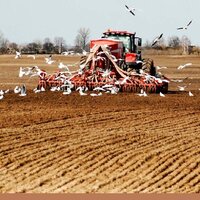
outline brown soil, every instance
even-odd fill
[[[0,56],[0,65],[0,89],[10,89],[10,91],[0,103],[0,192],[55,193],[166,193],[200,193],[200,187],[200,105],[200,90],[200,81],[199,57],[187,57],[153,56],[155,64],[169,67],[161,72],[172,79],[189,77],[182,83],[171,83],[169,92],[164,99],[157,94],[149,94],[147,98],[142,98],[133,93],[120,93],[116,95],[104,94],[98,97],[82,96],[75,92],[68,96],[64,96],[61,92],[54,92],[48,91],[43,93],[35,94],[32,90],[37,84],[37,78],[31,79],[18,77],[19,66],[39,65],[49,71],[56,71],[56,64],[52,66],[45,66],[42,55],[34,61],[25,57],[17,61],[11,56]],[[28,91],[27,97],[20,97],[12,91],[15,85],[26,83]],[[61,60],[65,63],[77,62],[79,58],[75,57],[62,57],[56,56],[57,62]],[[176,70],[177,66],[191,61],[194,65],[181,71]],[[176,85],[188,85],[185,92],[179,92]],[[194,93],[194,97],[189,97],[188,93],[189,89]]]

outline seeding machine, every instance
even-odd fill
[[[153,60],[149,59],[142,58],[141,51],[141,38],[135,36],[135,33],[130,33],[126,31],[115,31],[109,30],[104,32],[102,38],[95,40],[90,41],[90,52],[88,56],[82,57],[82,61],[80,63],[79,70],[74,72],[58,72],[52,75],[48,75],[44,73],[40,75],[39,88],[44,87],[46,88],[56,86],[62,86],[67,81],[72,83],[75,90],[78,87],[83,86],[87,87],[91,90],[96,87],[101,87],[107,85],[112,85],[118,87],[120,91],[127,92],[138,92],[142,89],[147,92],[156,93],[158,92],[167,93],[168,89],[168,80],[165,76],[160,74],[156,72],[156,68],[154,65]]]

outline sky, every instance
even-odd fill
[[[144,43],[147,41],[151,41],[157,36],[163,33],[163,38],[167,41],[168,37],[176,36],[180,37],[186,36],[191,40],[192,44],[200,46],[200,36],[199,32],[200,22],[200,11],[199,13],[200,4],[200,0],[168,0],[164,1],[158,0],[0,0],[0,30],[7,39],[11,42],[15,42],[21,44],[37,41],[38,40],[42,41],[48,37],[53,41],[54,37],[63,37],[68,45],[73,45],[77,33],[80,28],[89,28],[90,32],[90,39],[96,39],[101,37],[102,33],[108,29],[119,30],[126,30],[130,32],[136,32],[137,37],[142,37]],[[181,26],[185,26],[190,20],[194,20],[187,30],[178,31],[177,28]],[[126,10],[125,5],[136,8],[135,12],[136,16],[133,16]]]

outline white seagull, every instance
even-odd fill
[[[126,5],[125,4],[126,9],[134,16],[135,16],[135,12],[134,14],[135,8],[131,8],[131,9]]]
[[[50,65],[56,61],[52,60],[52,56],[51,55],[47,58],[45,58],[45,62]]]
[[[82,96],[88,95],[86,94],[88,93],[84,93],[84,88],[80,86],[81,87],[79,87],[75,90],[80,92],[78,93]]]
[[[69,52],[67,51],[63,51],[65,52],[60,53],[65,56],[69,55]]]
[[[163,97],[165,97],[165,95],[161,92],[160,91],[160,96]]]
[[[21,58],[22,56],[21,57],[21,52],[16,51],[15,59]]]
[[[0,99],[1,101],[4,97],[4,95],[2,94],[0,94]]]
[[[194,95],[190,90],[188,94],[190,95],[188,96],[194,96]]]
[[[175,80],[177,79],[171,79],[172,82],[176,82],[180,83],[184,81],[180,79]]]
[[[177,69],[179,70],[189,66],[192,66],[192,63],[187,63],[183,65],[180,65]]]
[[[101,87],[96,87],[92,90],[95,91],[104,91],[102,92],[107,91]]]
[[[191,24],[193,20],[192,20],[184,27],[180,27],[176,29],[178,30],[187,30],[188,28]]]
[[[58,66],[59,69],[65,69],[69,72],[70,71],[67,65],[64,65],[61,61]]]
[[[88,52],[83,49],[82,48],[82,54],[85,56],[88,54],[90,53]]]
[[[119,92],[119,88],[115,86],[113,86],[110,91],[111,94],[117,94]]]
[[[143,95],[143,97],[147,97],[148,96],[146,92],[142,89],[141,90],[139,94],[135,94],[142,97]]]
[[[26,57],[30,57],[34,59],[34,61],[36,57],[34,56],[36,55],[29,55]]]
[[[97,96],[102,96],[102,93],[100,91],[98,94],[94,93],[92,93],[89,95],[94,97]]]
[[[34,93],[40,93],[42,91],[38,88],[40,87],[35,88],[33,89]]]
[[[0,90],[0,95],[4,95],[4,94],[3,90]]]
[[[16,86],[14,89],[14,93],[16,94],[20,93],[21,89],[19,86]]]
[[[180,91],[184,91],[186,87],[187,86],[178,86],[178,87]]]
[[[19,74],[19,76],[20,78],[24,76],[25,75],[31,75],[32,71],[32,68],[30,67],[25,67],[27,68],[20,67]]]
[[[70,87],[67,87],[66,91],[65,89],[63,93],[65,95],[67,95],[71,94],[72,91]]]
[[[156,69],[159,70],[163,69],[167,69],[167,67],[161,66],[156,66]]]
[[[151,46],[153,46],[162,38],[163,34],[164,33],[161,34],[154,39]]]
[[[9,93],[9,89],[8,89],[4,91],[4,95],[5,94]]]
[[[23,84],[21,88],[21,94],[20,92],[19,96],[26,96],[26,86]]]

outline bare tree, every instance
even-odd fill
[[[0,46],[1,48],[4,41],[4,36],[2,32],[0,30]]]
[[[143,45],[144,48],[146,49],[150,49],[151,47],[151,42],[148,40],[146,40],[146,41]]]
[[[186,36],[184,36],[186,35],[182,36],[181,41],[183,49],[183,54],[189,54],[189,47],[191,44],[191,43],[190,39]]]
[[[3,54],[7,53],[9,45],[9,43],[8,39],[4,38],[4,36],[2,32],[0,30],[0,53]]]
[[[80,48],[86,50],[87,45],[88,45],[90,33],[90,30],[87,28],[80,28],[78,31],[78,33],[75,39],[75,46]]]
[[[64,38],[62,37],[55,37],[54,39],[55,51],[60,54],[63,50],[63,46],[64,48],[66,44]]]
[[[168,41],[168,46],[174,48],[180,48],[181,44],[181,42],[178,36],[173,36],[169,38]]]
[[[45,38],[44,40],[43,49],[44,53],[50,54],[48,53],[53,53],[54,49],[54,45],[53,44],[49,38]]]

